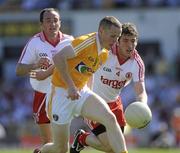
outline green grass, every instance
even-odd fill
[[[131,149],[130,148],[129,153],[180,153],[180,149],[157,149],[143,148],[144,149],[140,148],[142,149]],[[32,153],[34,152],[30,149],[0,149],[0,153]],[[80,152],[82,153],[102,153],[102,152],[91,149],[86,149],[82,151]]]

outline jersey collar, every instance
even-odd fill
[[[54,46],[58,45],[56,44],[55,44],[49,41],[44,33],[45,32],[40,32],[40,37],[43,42],[47,41],[49,43]],[[63,36],[62,32],[59,31],[58,35],[58,39],[59,41],[62,40]]]

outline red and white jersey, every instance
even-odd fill
[[[38,60],[43,57],[49,58],[51,64],[53,63],[52,59],[53,55],[59,51],[60,49],[60,43],[64,40],[68,40],[70,41],[74,39],[72,36],[64,34],[60,32],[59,31],[59,35],[60,41],[56,44],[49,43],[45,36],[43,32],[42,32],[33,36],[26,45],[23,50],[20,58],[18,62],[18,63],[27,64],[32,64],[37,63]],[[51,82],[51,76],[43,80],[39,81],[35,79],[31,78],[30,77],[30,82],[33,89],[40,92],[45,93],[47,93]]]
[[[145,70],[144,63],[141,58],[137,52],[138,51],[134,51],[132,57],[130,58],[122,64],[119,63],[118,58],[116,54],[116,49],[118,48],[114,47],[112,51],[109,52],[109,56],[108,59],[104,65],[94,74],[93,83],[93,91],[103,98],[107,103],[112,101],[116,100],[119,95],[120,94],[122,89],[126,86],[132,81],[136,82],[143,81],[144,81]]]

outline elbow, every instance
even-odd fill
[[[57,54],[53,56],[53,61],[55,66],[57,63],[57,58],[58,60],[57,55]]]
[[[24,74],[22,69],[20,65],[17,65],[15,71],[16,76],[24,76],[26,74]]]
[[[17,66],[15,72],[16,76],[21,76],[20,70]]]
[[[61,64],[64,60],[65,59],[61,56],[63,55],[57,54],[53,56],[53,61],[55,66],[59,65],[60,62]]]

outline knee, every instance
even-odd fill
[[[111,112],[107,112],[109,113],[106,113],[105,118],[105,126],[112,126],[116,124],[117,122],[115,115]]]

